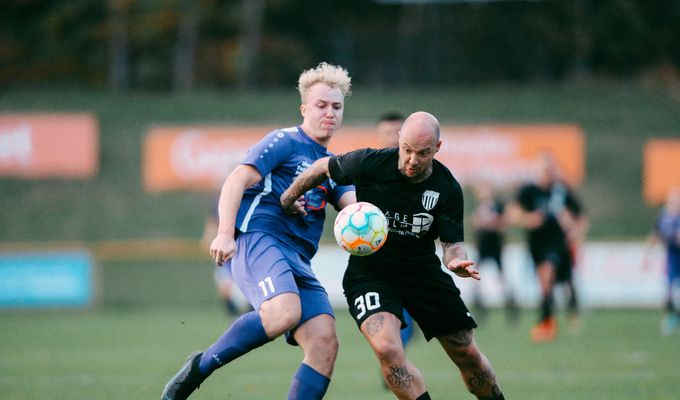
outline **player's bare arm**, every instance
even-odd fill
[[[317,159],[314,163],[298,176],[282,195],[280,200],[283,209],[290,214],[300,214],[304,216],[307,214],[303,207],[296,200],[306,192],[324,182],[328,177],[328,167],[329,157]]]
[[[236,214],[244,193],[246,189],[260,181],[262,177],[258,170],[252,166],[248,165],[238,165],[225,181],[222,188],[218,205],[219,219],[218,231],[210,246],[210,256],[220,266],[235,255],[236,247],[234,238]]]
[[[467,259],[467,252],[463,242],[452,243],[442,242],[443,258],[444,265],[452,272],[461,277],[469,277],[480,281],[479,271],[474,268],[474,262]]]
[[[342,209],[351,204],[353,204],[357,202],[356,193],[355,191],[347,191],[349,192],[345,192],[339,199],[338,202],[338,206],[341,210]]]

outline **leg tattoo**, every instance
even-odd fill
[[[491,390],[491,397],[478,397],[483,400],[487,399],[489,400],[498,399],[501,394],[501,391],[496,381],[496,378],[492,370],[483,367],[478,370],[473,372],[471,377],[468,380],[469,389],[473,393],[478,393],[482,389],[489,386]]]
[[[469,346],[472,342],[472,330],[465,329],[446,336],[443,339],[449,344],[456,347],[465,347]]]
[[[405,366],[394,366],[389,368],[390,370],[387,380],[390,386],[400,389],[408,388],[415,379],[415,377],[409,372]]]
[[[384,321],[384,315],[375,314],[369,318],[366,322],[365,329],[367,336],[373,336],[382,329]]]

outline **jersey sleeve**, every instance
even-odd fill
[[[450,193],[450,200],[444,203],[445,205],[439,217],[440,221],[439,230],[439,235],[440,241],[447,243],[455,243],[464,241],[464,199],[462,190],[459,184],[454,181]]]
[[[273,169],[284,162],[288,158],[295,147],[295,141],[287,134],[280,130],[275,130],[266,135],[263,139],[251,147],[241,163],[255,167],[263,177],[270,173]]]
[[[341,210],[338,204],[340,198],[346,193],[351,191],[355,191],[355,187],[352,185],[339,185],[331,179],[330,181],[331,187],[333,187],[330,198],[330,202],[337,211]]]
[[[365,163],[366,157],[370,149],[360,149],[337,156],[332,156],[329,161],[329,173],[331,178],[337,183],[341,185],[360,184],[362,173]]]

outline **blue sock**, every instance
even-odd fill
[[[400,334],[402,342],[403,348],[407,346],[414,333],[414,323],[413,319],[405,309],[403,312],[404,319],[408,326],[400,330]]]
[[[204,374],[210,373],[233,360],[270,341],[266,334],[262,324],[261,318],[257,312],[252,311],[241,315],[231,326],[214,344],[207,349],[201,357],[199,364],[199,370]]]
[[[330,382],[329,378],[321,374],[306,364],[302,363],[292,380],[288,395],[288,400],[311,400],[322,399],[327,389]]]

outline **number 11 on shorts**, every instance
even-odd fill
[[[262,289],[263,293],[264,296],[268,296],[270,294],[275,292],[275,289],[271,277],[266,277],[264,280],[259,282],[258,284],[261,289]]]
[[[356,317],[357,319],[361,319],[365,314],[368,311],[374,310],[380,307],[379,294],[376,292],[368,292],[364,295],[359,296],[355,299],[354,304],[356,308],[359,312]]]

